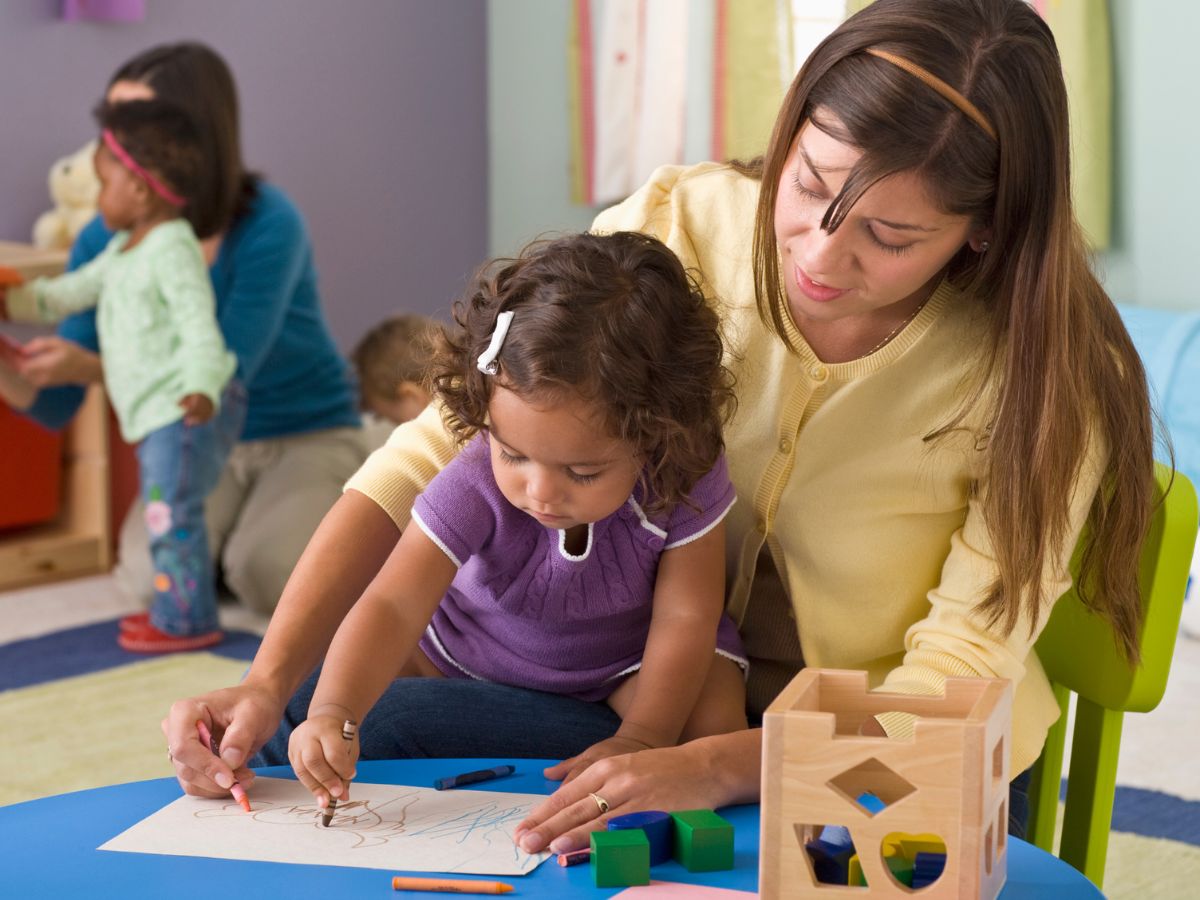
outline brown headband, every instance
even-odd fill
[[[997,132],[979,109],[957,90],[922,67],[900,56],[874,47],[866,48],[864,52],[889,62],[916,77],[938,93],[970,118],[994,140],[998,142]]]

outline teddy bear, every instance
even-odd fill
[[[41,214],[35,222],[32,234],[33,244],[41,249],[68,249],[82,228],[95,217],[100,185],[92,163],[97,144],[93,139],[77,151],[56,161],[51,168],[48,180],[50,194],[55,207]]]

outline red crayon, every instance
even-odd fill
[[[219,746],[202,720],[198,720],[196,724],[200,740],[207,745],[214,756],[219,756]],[[245,790],[238,781],[234,780],[230,790],[234,798],[247,814],[251,812],[251,807]]]
[[[557,854],[557,860],[559,865],[565,867],[572,866],[589,862],[591,854],[591,848],[584,848],[579,850]]]

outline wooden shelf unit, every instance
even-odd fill
[[[107,401],[102,387],[93,384],[88,390],[85,400],[67,432],[64,447],[62,497],[58,518],[49,523],[0,533],[0,590],[104,572],[112,565],[112,539],[110,505],[110,457]]]

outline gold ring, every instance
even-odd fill
[[[608,812],[610,808],[610,804],[602,797],[595,793],[589,793],[589,795],[596,803],[601,814],[604,814]]]

